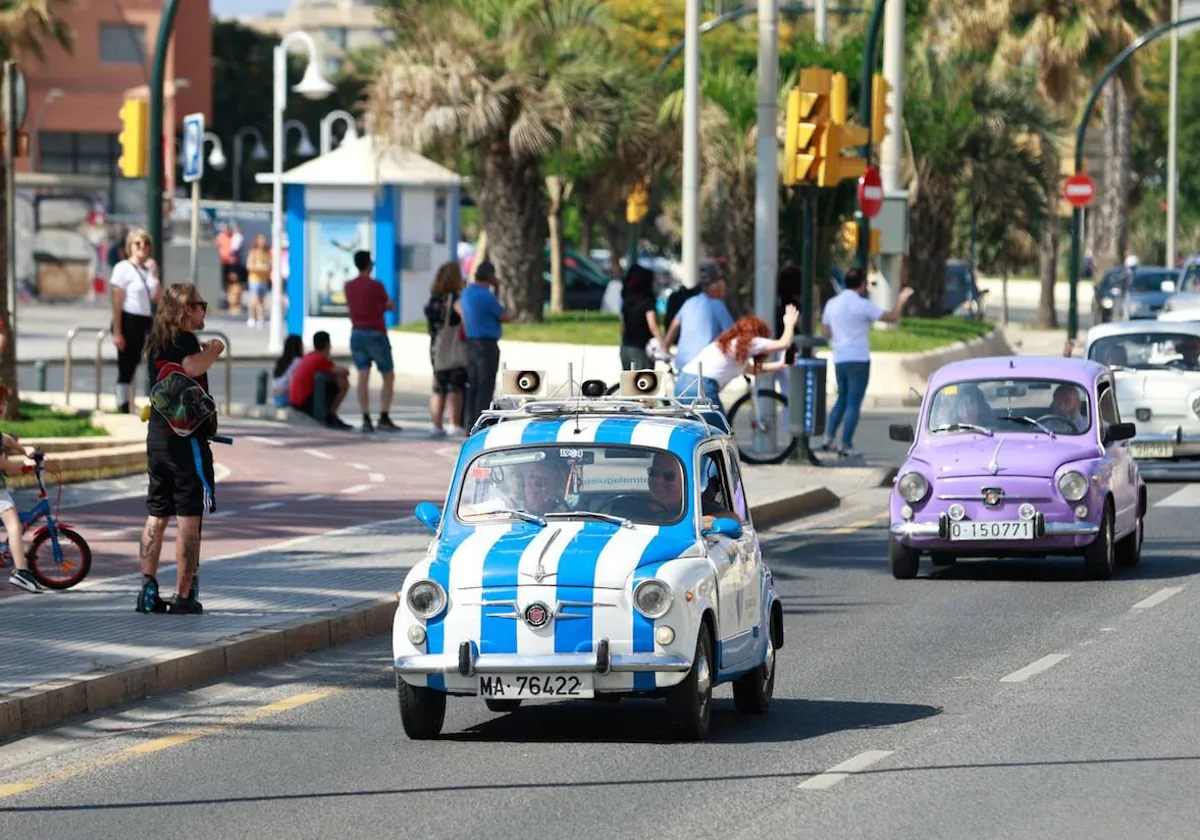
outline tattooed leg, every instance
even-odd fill
[[[193,579],[198,569],[201,541],[201,516],[179,516],[177,520],[177,530],[176,555],[178,570],[176,588],[176,594],[181,598],[186,598],[189,594]]]
[[[139,551],[139,560],[141,572],[147,575],[156,576],[160,558],[164,534],[168,523],[168,517],[147,517],[141,537]]]

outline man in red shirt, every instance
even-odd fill
[[[344,293],[351,322],[350,348],[355,366],[358,372],[357,395],[363,418],[362,432],[375,431],[370,417],[368,384],[373,361],[382,376],[381,412],[377,427],[382,430],[399,431],[399,427],[392,422],[388,415],[393,397],[394,379],[393,358],[385,323],[385,315],[394,306],[382,283],[370,275],[373,264],[368,251],[357,251],[353,258],[360,275],[344,284]]]
[[[325,424],[332,428],[345,430],[353,428],[339,418],[337,411],[349,390],[349,371],[345,367],[337,366],[330,356],[330,335],[322,330],[313,336],[313,350],[303,356],[292,375],[289,387],[289,402],[292,408],[315,417],[314,391],[315,375],[319,372],[326,376],[325,399]]]

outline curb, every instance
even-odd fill
[[[98,671],[35,685],[0,699],[0,743],[53,726],[80,715],[101,712],[126,703],[191,686],[210,683],[236,673],[390,632],[396,607],[395,598],[366,601],[284,624],[251,630],[215,642],[204,648],[131,662],[110,671]],[[819,487],[750,507],[756,528],[766,528],[840,504],[840,498],[826,487]]]

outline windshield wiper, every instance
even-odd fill
[[[1036,419],[1027,417],[1022,415],[1009,415],[1001,419],[1013,422],[1036,426],[1051,438],[1056,438],[1056,434],[1050,429]]]
[[[930,430],[935,433],[950,431],[969,430],[990,436],[994,436],[993,430],[979,425],[967,423],[953,423],[949,424],[943,424]]]
[[[545,514],[545,519],[577,517],[590,517],[622,526],[632,528],[634,524],[629,519],[611,514],[584,510],[574,510],[576,511],[556,512],[550,512]]]
[[[474,516],[499,516],[504,515],[513,516],[523,520],[540,526],[545,527],[547,523],[543,518],[531,513],[527,510],[509,509],[498,509],[471,515]]]

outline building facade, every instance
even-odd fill
[[[236,17],[239,23],[270,35],[281,37],[291,31],[302,30],[312,35],[317,44],[324,65],[323,70],[327,77],[337,77],[342,71],[348,54],[360,49],[382,46],[392,42],[392,32],[381,25],[378,16],[378,3],[374,0],[294,0],[283,14],[257,17]],[[292,50],[301,51],[303,46],[295,45]]]

